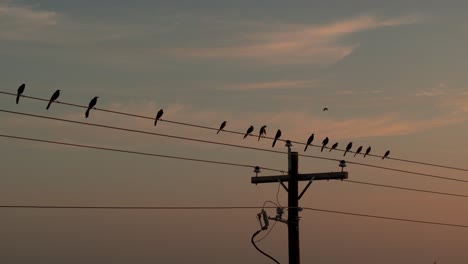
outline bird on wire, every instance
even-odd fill
[[[382,158],[382,160],[389,156],[390,152],[390,150],[387,150]]]
[[[322,146],[321,151],[322,153],[324,148],[325,148],[329,141],[329,138],[327,137],[322,141]]]
[[[254,127],[251,125],[247,130],[243,138],[244,139],[250,134],[254,131]]]
[[[336,149],[338,145],[338,142],[337,142],[333,144],[329,151],[330,152],[334,149]]]
[[[281,136],[281,130],[278,129],[278,131],[276,133],[274,140],[272,144],[272,147],[274,147],[276,143],[276,142]]]
[[[363,147],[364,146],[360,146],[360,148],[359,146],[354,155],[354,157],[362,151]]]
[[[227,121],[223,121],[220,126],[217,132],[218,135],[220,131],[224,129],[227,123]]]
[[[24,83],[20,85],[17,90],[16,104],[20,103],[19,102],[19,100],[23,93],[25,89],[25,83]]]
[[[343,155],[344,156],[345,156],[347,152],[351,150],[352,146],[352,142],[349,142]]]
[[[95,106],[97,103],[98,96],[95,96],[90,102],[88,107],[85,113],[85,117],[88,118],[90,110],[95,107]]]
[[[364,153],[364,158],[370,153],[371,149],[370,145],[366,150],[365,155]]]
[[[309,145],[313,142],[314,138],[314,134],[311,134],[307,141],[307,143],[304,149],[304,153],[306,151]]]
[[[164,113],[163,109],[160,109],[157,113],[155,119],[154,126],[158,125],[157,124],[157,121],[162,117]]]
[[[56,101],[60,95],[60,90],[56,90],[51,97],[47,106],[46,109],[50,109],[49,108],[52,102]]]
[[[266,136],[266,128],[267,126],[265,125],[261,127],[259,132],[258,141],[259,141],[262,136]]]

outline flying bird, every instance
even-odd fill
[[[323,150],[328,143],[329,142],[329,138],[327,137],[322,141],[322,145],[321,152],[323,152]]]
[[[160,109],[157,113],[157,114],[155,118],[154,126],[158,125],[157,124],[157,121],[161,118],[164,113],[163,109]]]
[[[371,149],[371,147],[369,146],[366,151],[364,155],[364,158],[370,153]]]
[[[382,160],[389,156],[390,152],[390,150],[387,150],[382,158]]]
[[[322,111],[328,111],[328,108],[326,107],[322,109],[324,110]]]
[[[351,150],[352,146],[352,142],[348,143],[348,144],[344,153],[343,156],[345,156],[347,152]]]
[[[19,102],[19,100],[24,91],[25,87],[25,84],[24,83],[22,84],[18,87],[16,100],[16,104],[20,103]]]
[[[309,145],[313,142],[314,138],[314,134],[310,134],[312,135],[308,138],[307,143],[304,149],[304,153],[306,151]]]
[[[60,95],[60,90],[56,90],[51,97],[47,106],[46,109],[49,109],[50,106],[52,102],[53,102],[58,99],[58,98]]]
[[[278,131],[276,133],[274,140],[272,144],[272,147],[274,147],[276,143],[276,142],[281,136],[281,130],[278,129]]]
[[[332,151],[330,150],[336,149],[338,145],[338,142],[337,142],[333,144],[329,151],[330,152]]]
[[[227,121],[223,121],[220,126],[217,132],[218,135],[219,133],[219,132],[225,128]]]
[[[254,127],[251,125],[246,132],[243,138],[244,139],[250,134],[254,131]]]
[[[89,114],[89,111],[95,106],[97,102],[98,96],[95,97],[91,100],[87,109],[85,113],[85,117],[88,118]]]
[[[261,136],[266,136],[266,125],[265,125],[261,127],[260,130],[258,138],[258,142],[260,140]]]
[[[354,156],[354,157],[362,151],[363,146],[362,146],[358,147],[358,148],[355,153]]]

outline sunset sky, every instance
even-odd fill
[[[160,108],[164,109],[164,119],[217,128],[226,119],[228,130],[243,132],[253,124],[256,136],[261,125],[267,125],[267,136],[273,137],[277,129],[282,129],[282,138],[305,142],[312,132],[318,145],[327,136],[342,149],[351,140],[354,148],[372,146],[372,154],[381,155],[391,149],[389,157],[467,168],[468,144],[468,51],[468,2],[458,1],[213,1],[126,1],[0,0],[0,46],[1,92],[15,93],[20,83],[26,83],[25,95],[48,99],[56,89],[62,90],[59,101],[85,105],[95,96],[99,96],[96,107],[153,117]],[[250,237],[259,227],[256,215],[261,209],[225,210],[174,210],[132,211],[128,210],[14,209],[0,208],[0,263],[17,264],[30,263],[69,264],[96,263],[273,263],[251,246]],[[0,205],[154,206],[262,206],[266,200],[277,201],[278,183],[251,185],[253,169],[143,156],[30,142],[0,137],[2,160],[0,179]],[[46,102],[22,98],[17,105],[14,96],[0,94],[0,135],[10,135],[192,158],[235,163],[287,170],[287,155],[119,131],[17,115],[1,111],[6,110],[266,149],[271,149],[271,140],[231,134],[161,122],[154,128],[153,121],[91,110],[90,118],[85,119],[83,109],[57,104],[46,110]],[[300,212],[301,263],[357,263],[361,264],[420,263],[468,263],[468,229],[365,218],[304,210]],[[335,181],[314,182],[300,202],[300,206],[383,216],[468,225],[468,198],[407,191]],[[468,182],[450,181],[348,164],[349,180],[468,195]],[[381,158],[346,155],[345,160],[457,179],[468,180],[468,172],[445,169]],[[286,224],[278,223],[266,239],[257,244],[284,264],[288,259]],[[302,173],[339,171],[338,162],[301,156],[298,169]],[[341,160],[343,153],[311,147],[305,154]],[[282,206],[287,206],[287,193],[281,187],[278,199]],[[303,154],[304,145],[294,144],[293,150]],[[274,149],[285,152],[284,142],[278,142]],[[279,175],[264,169],[259,176]],[[267,210],[274,217],[275,209]]]

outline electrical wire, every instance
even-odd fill
[[[274,221],[273,225],[271,226],[266,235],[265,235],[261,238],[255,241],[255,243],[261,242],[262,241],[267,238],[274,228],[277,222],[278,221]]]
[[[430,221],[401,218],[374,215],[357,213],[341,211],[324,209],[315,208],[307,207],[303,207],[304,210],[307,210],[321,212],[336,214],[347,215],[362,217],[379,219],[395,221],[408,222],[422,224],[426,224],[442,226],[447,226],[461,228],[468,228],[468,225],[464,225],[447,223],[436,222]]]
[[[379,184],[366,182],[350,180],[343,180],[343,182],[350,183],[366,185],[371,186],[387,188],[403,190],[417,192],[418,192],[441,195],[459,197],[464,198],[468,198],[468,195],[450,193],[427,190],[412,188],[398,186],[390,185]]]
[[[281,184],[282,183],[278,183],[278,186],[276,196],[276,200],[279,206],[282,207],[279,201],[279,195]]]
[[[58,121],[91,126],[117,130],[163,137],[167,137],[176,139],[185,140],[203,143],[219,145],[238,148],[245,149],[261,151],[273,153],[284,154],[288,153],[284,151],[271,150],[262,148],[251,147],[233,144],[224,143],[206,140],[184,137],[170,135],[158,133],[139,130],[106,125],[97,124],[93,123],[77,121],[65,119],[32,114],[23,113],[19,112],[0,109],[0,112],[26,116]],[[440,179],[442,180],[455,181],[459,182],[468,183],[468,180],[464,180],[455,178],[441,176],[432,174],[424,173],[392,168],[388,167],[380,166],[357,162],[349,161],[345,161],[349,164],[352,164],[362,166],[387,170],[399,172],[409,174]],[[340,159],[330,158],[323,157],[311,155],[299,154],[299,156],[309,158],[317,159],[340,162]],[[285,171],[281,171],[279,172],[285,173]]]
[[[442,168],[447,169],[455,170],[468,172],[468,168],[461,168],[457,167],[425,162],[416,161],[412,160],[399,158],[387,157],[386,159],[422,165]],[[109,110],[95,107],[94,110],[99,111],[133,117],[145,119],[154,121],[155,117],[151,117],[140,115],[123,112],[121,111]],[[173,124],[186,126],[216,131],[220,128],[216,128],[183,122],[177,121],[173,121],[166,119],[161,118],[157,121],[165,122]],[[55,101],[54,103],[70,106],[82,108],[87,108],[87,106],[59,101]],[[50,100],[46,99],[37,97],[29,96],[23,94],[22,97],[25,98],[42,101],[48,102]],[[226,133],[236,134],[241,135],[245,134],[242,132],[234,131],[223,129],[222,131]],[[0,91],[0,94],[15,96],[18,94],[2,91]],[[290,140],[293,144],[294,143],[302,145],[306,145],[306,143],[298,141]],[[370,153],[366,156],[381,158],[381,156]],[[310,144],[309,146],[319,148],[323,147],[320,145]],[[336,148],[335,151],[339,151],[344,152],[344,149]],[[273,140],[275,138],[265,136],[264,138]],[[277,140],[285,142],[285,139],[279,139]],[[356,153],[353,151],[347,151],[350,153]],[[327,146],[325,149],[329,149]],[[361,152],[359,155],[363,155]],[[250,135],[256,137],[255,135]]]
[[[0,109],[0,112],[15,114],[26,116],[41,118],[52,120],[72,123],[106,128],[126,131],[146,134],[158,136],[169,137],[179,139],[195,141],[205,143],[217,144],[234,147],[238,147],[258,150],[261,151],[265,151],[283,154],[286,154],[286,152],[279,151],[269,150],[258,148],[246,147],[237,145],[196,139],[169,135],[164,134],[124,128],[83,122],[57,118],[43,116],[31,114],[22,113],[13,111],[4,110]],[[352,164],[371,167],[382,169],[419,175],[423,176],[439,178],[443,179],[458,180],[451,178],[434,175],[396,169],[380,166],[376,166],[368,164],[353,162],[347,162]],[[457,194],[423,190],[396,186],[392,186],[380,185],[380,187],[384,187],[398,189],[430,193],[442,195],[446,195],[462,197],[467,197],[467,195],[463,195]],[[340,161],[337,159],[327,158],[323,157],[308,155],[299,155],[304,157],[311,158],[327,160],[332,161]],[[359,183],[366,184],[370,185],[379,186],[378,184],[362,182]],[[279,193],[277,193],[277,202],[279,203],[278,197]],[[279,172],[285,173],[285,171],[281,171]],[[355,184],[359,182],[354,181]]]
[[[100,147],[88,145],[62,142],[49,140],[38,139],[27,137],[23,137],[0,134],[0,137],[7,138],[23,140],[52,144],[69,146],[82,148],[102,150],[116,152],[132,154],[148,156],[156,157],[173,159],[190,161],[223,165],[233,166],[240,167],[255,168],[255,166],[251,165],[235,163],[209,160],[191,158],[158,154],[143,152],[133,151],[120,149],[104,147]],[[268,168],[266,167],[260,167],[261,169],[269,171],[282,172],[282,170]]]
[[[83,206],[55,205],[8,205],[2,204],[0,208],[7,209],[80,209],[103,210],[244,210],[270,208],[277,208],[275,207],[245,206]],[[447,226],[459,228],[468,228],[468,225],[464,225],[429,221],[382,216],[349,212],[316,208],[308,207],[303,207],[301,209],[319,212],[354,216],[387,220],[407,222],[410,222],[418,224],[426,224],[442,226]]]
[[[262,231],[261,229],[257,231],[252,235],[251,240],[251,242],[253,245],[260,253],[274,261],[275,263],[280,264],[280,262],[279,262],[274,258],[263,251],[259,248],[258,247],[255,243],[254,238]]]
[[[0,208],[23,209],[85,209],[108,210],[235,210],[256,209],[273,208],[277,207],[253,206],[81,206],[59,205],[55,206],[51,205],[0,205]]]

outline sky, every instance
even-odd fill
[[[62,90],[59,101],[85,105],[95,96],[99,96],[96,107],[153,117],[160,108],[164,109],[164,119],[218,128],[225,119],[229,130],[243,132],[252,124],[256,135],[263,124],[271,138],[279,128],[283,139],[305,142],[313,132],[317,145],[327,136],[341,148],[353,141],[353,148],[372,146],[372,154],[381,155],[391,149],[390,157],[466,168],[468,119],[468,76],[464,71],[468,66],[468,32],[467,3],[460,1],[215,1],[119,1],[0,0],[0,49],[1,91],[15,93],[22,82],[26,84],[24,95],[48,99],[56,89]],[[250,237],[259,227],[256,215],[261,209],[225,210],[171,210],[135,211],[123,210],[11,209],[1,208],[0,213],[0,263],[36,263],[273,263],[251,246]],[[252,185],[253,169],[84,149],[1,138],[2,162],[0,180],[0,205],[161,206],[262,206],[266,200],[287,206],[287,193],[277,183]],[[466,263],[467,229],[364,218],[303,210],[300,214],[301,259],[303,263]],[[286,155],[92,127],[0,112],[0,134],[50,140],[287,170]],[[300,202],[300,206],[375,215],[468,225],[466,198],[399,190],[335,181],[315,181]],[[46,102],[22,98],[17,105],[13,96],[0,94],[0,109],[252,147],[271,149],[271,140],[230,134],[160,122],[154,127],[153,121],[91,110],[90,118],[85,119],[83,109],[57,104],[46,110]],[[466,182],[450,181],[349,164],[346,168],[351,180],[468,195]],[[347,161],[468,180],[466,172],[377,158],[347,155]],[[272,232],[257,245],[283,263],[288,263],[287,225],[278,222]],[[339,171],[338,162],[299,156],[299,173]],[[309,148],[308,155],[342,160],[342,152]],[[285,142],[279,142],[273,150],[286,151]],[[293,144],[292,150],[303,154],[303,145]],[[263,169],[259,176],[279,175]],[[275,209],[267,209],[268,215],[275,216]]]

